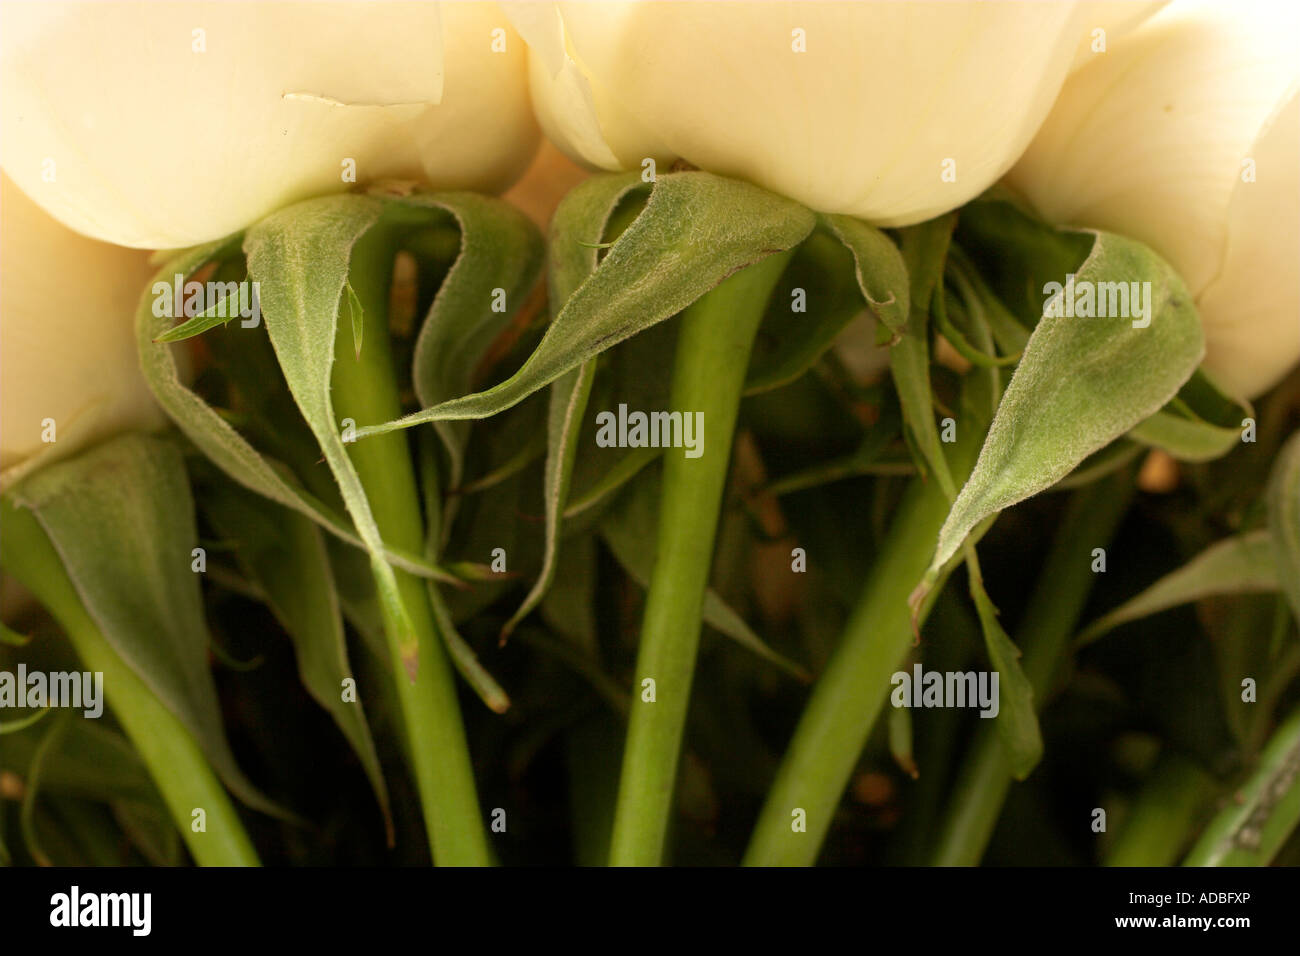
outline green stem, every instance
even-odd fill
[[[1022,667],[1033,689],[1036,705],[1041,709],[1094,582],[1092,549],[1108,545],[1132,499],[1134,470],[1125,468],[1076,492],[1067,509],[1036,587],[1017,630],[1017,642],[1023,654]],[[980,726],[954,783],[953,797],[941,826],[935,865],[974,865],[979,862],[991,837],[1013,778],[994,727]]]
[[[398,634],[387,633],[391,666],[405,725],[408,751],[434,859],[440,866],[490,865],[490,852],[480,808],[453,675],[422,578],[395,568],[398,588],[418,640],[418,662],[415,681],[409,679]],[[337,416],[361,423],[392,420],[402,414],[398,385],[391,357],[387,324],[389,287],[394,248],[387,230],[374,230],[354,248],[349,280],[365,315],[360,357],[356,354],[351,323],[341,319],[336,340],[331,392]],[[424,548],[424,530],[418,486],[406,435],[399,430],[347,446],[379,530],[386,543],[418,553]],[[339,314],[347,315],[346,303]]]
[[[82,604],[51,542],[31,512],[5,504],[0,550],[4,566],[48,609],[67,635],[83,667],[92,672],[102,672],[108,705],[140,754],[196,863],[206,866],[258,866],[259,860],[234,806],[192,734],[117,654]],[[206,816],[206,832],[193,832],[191,811],[202,807]]]
[[[1216,790],[1215,780],[1195,762],[1181,754],[1169,753],[1162,755],[1133,803],[1105,859],[1106,866],[1169,866],[1175,863]]]
[[[1274,733],[1260,757],[1257,769],[1235,793],[1233,799],[1210,823],[1182,864],[1186,866],[1267,866],[1300,824],[1300,709],[1296,709]]]
[[[930,565],[938,535],[950,509],[950,501],[938,482],[916,479],[909,485],[875,562],[864,591],[825,670],[814,687],[758,819],[743,863],[750,866],[813,865],[845,788],[890,690],[890,679],[914,641],[908,598]],[[969,473],[984,434],[977,428],[960,429],[948,462],[955,481],[960,484]]]
[[[686,416],[703,413],[702,455],[691,459],[675,449],[665,454],[655,563],[645,610],[610,853],[612,865],[658,865],[663,852],[700,631],[702,604],[708,581],[736,419],[754,337],[774,286],[790,258],[790,252],[774,254],[734,275],[683,312],[673,372],[670,407]],[[644,701],[642,680],[655,681],[655,701]]]

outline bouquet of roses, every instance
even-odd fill
[[[682,2],[90,3],[57,1],[0,6],[3,433],[0,437],[0,860],[29,863],[558,863],[1066,862],[1248,864],[1300,857],[1300,69],[1297,10],[1269,3]]]

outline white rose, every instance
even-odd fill
[[[1300,358],[1300,69],[1300,5],[1268,3],[1194,3],[1177,0],[1071,77],[1046,122],[1008,179],[1050,221],[1115,231],[1147,242],[1182,274],[1195,298],[1206,331],[1206,368],[1225,389],[1249,398],[1274,385]]]
[[[1090,25],[1073,3],[810,2],[806,3],[621,2],[511,3],[505,8],[531,51],[530,79],[535,110],[546,133],[575,160],[603,169],[637,169],[647,157],[661,164],[677,157],[706,170],[748,180],[821,211],[852,214],[882,225],[905,225],[932,217],[972,199],[1011,167],[1047,112]]]
[[[5,126],[0,164],[22,189],[62,222],[87,235],[124,245],[152,248],[183,247],[227,235],[294,201],[382,178],[423,179],[437,188],[503,190],[527,167],[539,137],[528,99],[525,49],[499,8],[493,3],[109,2],[5,3],[0,10],[0,118]]]
[[[153,271],[146,252],[109,245],[81,236],[46,215],[6,177],[0,176],[0,385],[0,489],[27,473],[120,430],[158,427],[165,421],[140,374],[133,328],[137,303]]]

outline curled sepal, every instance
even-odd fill
[[[1180,277],[1152,251],[1136,241],[1105,233],[1093,233],[1094,247],[1074,278],[1074,284],[1138,283],[1148,297],[1146,315],[1089,318],[1066,315],[1058,295],[1049,300],[1002,399],[970,479],[963,486],[939,535],[935,554],[919,590],[927,590],[973,528],[986,517],[1049,488],[1089,456],[1159,410],[1193,374],[1204,353],[1204,337],[1191,296]]]
[[[728,276],[773,253],[792,248],[809,235],[816,219],[806,208],[758,188],[704,172],[694,171],[660,176],[643,211],[609,249],[599,267],[569,298],[537,347],[516,374],[489,390],[453,399],[393,421],[357,429],[357,439],[427,422],[480,419],[502,412],[607,349],[686,308]]]
[[[547,423],[547,455],[544,484],[546,526],[541,571],[521,605],[501,629],[500,639],[503,643],[514,629],[543,599],[555,576],[560,535],[572,480],[578,444],[595,374],[595,358],[590,360],[551,383]],[[568,194],[557,210],[552,224],[549,293],[552,312],[557,315],[572,294],[597,269],[602,237],[622,200],[642,185],[638,175],[595,176]]]
[[[331,377],[339,311],[354,245],[382,216],[385,204],[375,197],[344,195],[298,203],[267,218],[249,230],[243,243],[250,277],[261,284],[263,316],[288,388],[313,433],[338,484],[344,503],[368,552],[386,630],[396,643],[404,667],[413,682],[418,664],[418,643],[413,625],[405,608],[364,488],[346,448],[335,418],[331,397]]]
[[[902,255],[888,236],[878,229],[852,217],[826,214],[820,217],[820,223],[846,247],[853,257],[855,276],[864,299],[874,315],[889,330],[895,342],[907,327],[910,309],[909,273]]]
[[[363,544],[347,520],[311,493],[246,440],[222,415],[188,387],[171,347],[156,341],[165,333],[171,319],[154,315],[152,293],[147,288],[139,303],[136,316],[137,351],[142,372],[154,397],[178,428],[224,473],[247,488],[304,515],[337,538],[359,548]],[[226,239],[175,254],[169,254],[154,277],[157,282],[189,278],[209,263],[220,262],[238,253],[242,233]],[[458,585],[460,577],[408,551],[389,547],[386,552],[393,565],[414,574]],[[259,330],[240,330],[240,334],[264,334]]]

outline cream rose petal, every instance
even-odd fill
[[[1221,384],[1235,394],[1252,397],[1268,389],[1300,361],[1300,98],[1293,96],[1270,124],[1249,155],[1254,162],[1254,182],[1239,182],[1233,194],[1227,228],[1227,245],[1223,267],[1198,298],[1207,340],[1206,367]]]
[[[5,130],[0,160],[8,174],[45,209],[81,233],[125,245],[154,248],[186,246],[228,234],[295,200],[350,187],[347,168],[355,162],[357,182],[386,178],[428,179],[435,187],[503,189],[527,166],[538,136],[527,98],[525,49],[495,4],[374,3],[62,2],[2,5],[0,14],[0,111]]]
[[[1051,221],[1112,230],[1147,242],[1178,269],[1194,294],[1199,294],[1220,268],[1226,240],[1227,213],[1244,157],[1297,78],[1297,5],[1249,3],[1218,5],[1174,2],[1089,65],[1072,76],[1039,133],[1007,179]]]
[[[0,485],[6,486],[28,472],[122,429],[159,427],[164,421],[139,371],[133,328],[137,303],[153,271],[147,252],[108,245],[76,234],[44,213],[7,178],[0,175]],[[54,442],[45,442],[52,421]]]
[[[675,154],[704,169],[746,179],[824,211],[854,214],[887,226],[917,222],[965,203],[1004,173],[1032,137],[1066,74],[1079,36],[1075,9],[1070,3],[640,3],[560,4],[569,43],[599,96],[603,92]]]

